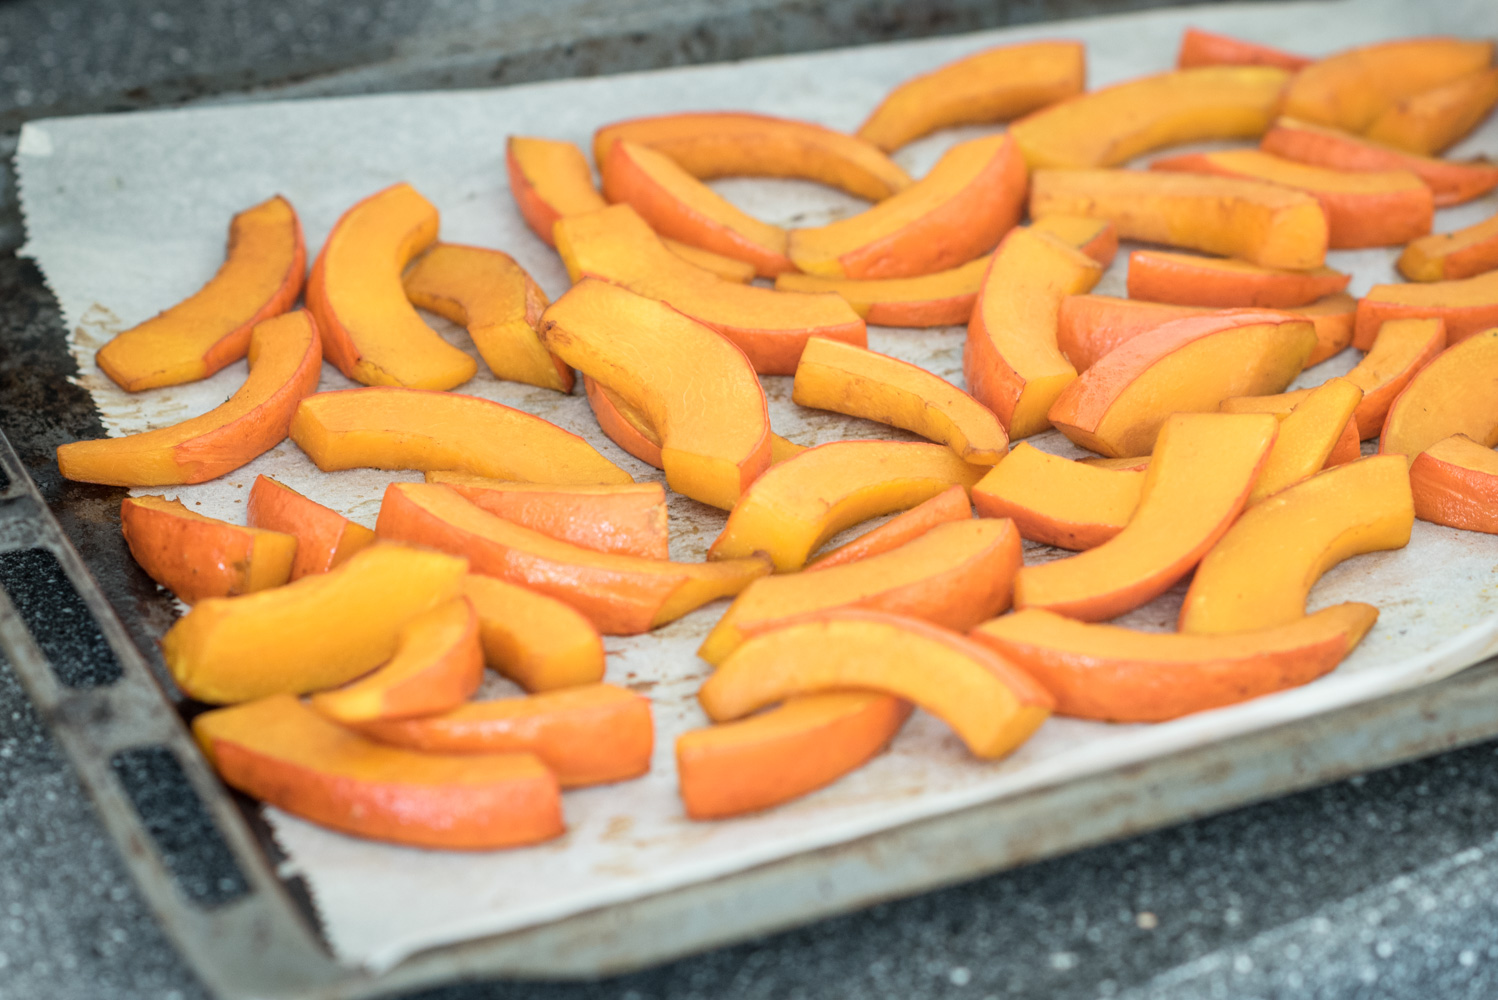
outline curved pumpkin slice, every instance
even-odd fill
[[[590,620],[604,634],[622,635],[637,634],[667,623],[711,601],[736,594],[757,577],[770,572],[769,560],[759,557],[712,563],[679,563],[602,553],[556,540],[488,513],[441,484],[393,483],[387,488],[376,529],[380,537],[467,555],[475,572],[527,587],[566,602]]]
[[[147,321],[118,334],[96,354],[99,368],[122,388],[131,392],[201,380],[246,355],[254,325],[289,310],[301,292],[306,270],[306,254],[300,222],[291,204],[279,195],[233,216],[230,226],[226,259],[216,274],[198,292]]]
[[[354,554],[375,541],[374,532],[264,475],[258,475],[252,486],[246,509],[246,522],[251,527],[286,533],[296,538],[295,557],[290,568],[290,580],[297,580],[308,575],[325,572],[343,563]]]
[[[1312,195],[1263,181],[1231,177],[1161,171],[1079,170],[1037,170],[1032,178],[1030,212],[1037,220],[1053,214],[1085,214],[1113,221],[1120,238],[1169,245],[1242,259],[1261,266],[1305,270],[1324,265],[1327,242],[1327,219],[1321,205]]]
[[[727,510],[770,463],[769,426],[765,395],[752,366],[741,350],[715,332],[665,304],[608,283],[584,279],[546,310],[541,327],[542,341],[559,357],[608,387],[644,414],[661,439],[661,457],[668,485],[678,493]]]
[[[1498,535],[1498,454],[1459,433],[1435,443],[1420,453],[1410,467],[1410,483],[1416,517],[1427,522]]]
[[[386,469],[455,470],[495,479],[566,484],[626,484],[633,480],[581,438],[542,419],[492,401],[473,396],[389,387],[373,387],[319,393],[309,397],[297,408],[290,435],[323,471],[365,467]]]
[[[945,127],[1006,121],[1082,92],[1085,88],[1085,48],[1076,41],[1042,41],[994,47],[954,61],[895,86],[855,134],[889,153],[917,139]]]
[[[995,465],[1008,450],[1008,438],[993,412],[947,381],[919,367],[879,353],[833,341],[815,338],[809,340],[796,371],[792,399],[799,405],[841,413],[899,427],[948,446],[965,461],[980,465]]]
[[[491,669],[516,682],[529,693],[597,683],[604,677],[605,655],[601,637],[590,621],[568,604],[525,587],[471,572],[463,578],[460,591],[476,611],[485,662]]]
[[[285,584],[291,577],[298,539],[282,532],[235,525],[190,511],[180,501],[158,496],[125,497],[120,508],[121,529],[133,558],[154,581],[172,591],[182,602],[191,604],[208,597],[224,597],[264,590]]]
[[[956,267],[990,250],[1018,222],[1024,208],[1027,174],[1024,160],[1009,135],[997,135],[962,142],[946,152],[923,178],[898,194],[857,215],[819,227],[790,230],[787,253],[796,266],[808,273],[838,278],[894,278],[926,274]]]
[[[662,244],[674,254],[697,267],[707,271],[724,280],[741,285],[749,284],[756,276],[756,270],[753,264],[735,258],[729,257],[669,238],[662,238]]]
[[[209,412],[174,425],[119,438],[74,442],[57,447],[57,460],[62,476],[77,481],[132,487],[144,487],[200,483],[238,469],[285,439],[300,401],[315,390],[321,374],[322,346],[317,326],[309,313],[299,310],[263,321],[253,331],[248,352],[250,375],[229,400]]]
[[[438,243],[418,259],[402,279],[406,295],[415,306],[437,314],[465,328],[488,367],[499,378],[570,393],[575,381],[572,369],[544,350],[535,329],[549,301],[544,292],[512,258],[500,251],[462,245]]]
[[[484,660],[479,639],[478,621],[471,605],[461,597],[430,610],[407,623],[400,632],[394,656],[378,669],[346,686],[311,696],[310,705],[322,714],[342,724],[389,719],[402,719],[448,711],[462,704],[477,690],[483,679]]]
[[[801,616],[837,608],[860,608],[910,616],[961,631],[1005,610],[1010,604],[1012,582],[1021,562],[1021,539],[1014,525],[1007,520],[973,519],[939,525],[901,546],[857,562],[819,572],[777,575],[752,582],[732,604],[700,646],[698,656],[715,665],[746,639]]]
[[[702,685],[698,696],[709,717],[718,722],[741,718],[762,707],[800,695],[859,689],[882,692],[913,702],[950,725],[976,757],[993,760],[1008,754],[1032,735],[1051,713],[1055,699],[1030,677],[974,641],[899,615],[844,611],[790,625],[747,641]]]
[[[1232,525],[1245,503],[1269,453],[1278,428],[1275,419],[1267,414],[1176,414],[1165,422],[1147,472],[1139,506],[1124,529],[1104,544],[1074,556],[1020,569],[1015,582],[1015,606],[1044,608],[1086,621],[1107,620],[1154,599],[1185,575]]]
[[[1454,232],[1429,235],[1413,241],[1405,248],[1397,263],[1400,273],[1410,281],[1427,282],[1464,279],[1490,270],[1498,270],[1498,213],[1484,221]]]
[[[1330,469],[1273,496],[1243,514],[1200,563],[1184,601],[1178,623],[1182,633],[1237,633],[1289,624],[1303,617],[1309,592],[1326,570],[1355,555],[1404,547],[1410,539],[1414,512],[1407,466],[1402,456],[1374,456]]]
[[[306,293],[307,308],[315,315],[325,338],[326,357],[348,377],[363,384],[446,390],[469,380],[478,369],[472,357],[448,344],[420,318],[401,287],[401,275],[408,263],[437,240],[438,211],[408,184],[400,183],[370,196],[349,209],[335,224],[313,266]]]
[[[936,496],[896,516],[884,524],[817,558],[805,567],[804,572],[828,569],[858,561],[892,550],[920,536],[940,524],[972,519],[972,507],[965,487],[954,485]]]
[[[973,303],[989,263],[989,256],[983,256],[951,269],[908,278],[868,279],[833,278],[797,273],[786,273],[776,277],[775,290],[808,293],[829,292],[841,295],[868,324],[900,327],[925,327],[954,325],[966,322],[972,311]]]
[[[1104,268],[1110,266],[1116,256],[1118,248],[1118,235],[1116,227],[1108,220],[1082,215],[1053,214],[1034,221],[1029,228],[1033,231],[1047,233],[1076,248],[1099,263]]]
[[[973,396],[996,414],[1011,440],[1030,436],[1050,427],[1047,411],[1067,385],[1076,379],[1076,371],[1061,354],[1055,340],[1059,304],[1066,296],[1088,292],[1102,276],[1103,267],[1080,251],[1047,234],[1019,228],[1009,234],[994,255],[974,305],[963,353],[963,371]]]
[[[291,696],[283,696],[202,714],[193,721],[193,733],[225,783],[297,816],[344,833],[392,843],[431,848],[485,850],[543,842],[562,834],[564,827],[557,779],[531,754],[447,755],[419,753],[380,745],[326,719]]]
[[[1312,390],[1281,420],[1275,443],[1246,504],[1251,507],[1295,484],[1311,477],[1328,465],[1334,450],[1343,438],[1363,394],[1357,385],[1344,378],[1333,378]]]
[[[1367,350],[1383,325],[1391,320],[1409,318],[1437,318],[1444,321],[1448,345],[1455,345],[1479,332],[1498,325],[1498,269],[1465,279],[1431,282],[1375,285],[1358,301],[1353,342],[1359,350]]]
[[[1183,33],[1176,66],[1181,69],[1209,66],[1273,66],[1294,72],[1312,64],[1311,59],[1275,48],[1188,26]]]
[[[1129,254],[1127,288],[1129,297],[1156,302],[1222,308],[1287,308],[1307,305],[1323,297],[1345,292],[1351,275],[1324,267],[1305,271],[1265,268],[1242,261],[1159,251],[1139,250]]]
[[[1487,68],[1492,61],[1494,47],[1491,41],[1469,41],[1450,37],[1402,38],[1353,48],[1323,59],[1298,73],[1284,94],[1283,114],[1307,122],[1335,127],[1354,133],[1363,133],[1388,108],[1400,100]]]
[[[1282,390],[1303,368],[1316,340],[1311,323],[1274,312],[1238,310],[1177,320],[1140,335],[1105,356],[1063,390],[1048,414],[1055,427],[1076,443],[1106,456],[1123,457],[1150,454],[1161,427],[1171,414],[1184,412],[1213,413],[1226,398]]]
[[[1498,186],[1498,166],[1483,162],[1456,162],[1420,156],[1335,129],[1281,117],[1260,142],[1260,148],[1281,157],[1303,163],[1345,171],[1381,171],[1406,170],[1414,173],[1433,190],[1435,207],[1455,205],[1474,199]]]
[[[910,177],[878,148],[863,139],[807,122],[742,112],[705,112],[671,114],[623,121],[599,128],[594,137],[595,162],[606,163],[614,140],[623,139],[644,145],[667,155],[689,173],[702,180],[728,176],[792,177],[819,182],[871,201],[883,200],[911,185]]]
[[[956,485],[969,489],[983,476],[984,468],[964,462],[943,445],[882,441],[841,441],[810,448],[764,473],[733,509],[721,534],[708,551],[708,559],[740,558],[757,552],[769,555],[778,573],[799,570],[812,552],[837,533],[870,518],[911,508]]]
[[[396,649],[398,632],[406,623],[433,607],[455,598],[467,565],[463,558],[400,546],[375,544],[358,553],[336,569],[277,588],[240,597],[209,599],[197,604],[168,631],[161,642],[165,662],[179,686],[190,698],[213,703],[240,702],[282,693],[298,694],[341,685],[387,661]]]
[[[1403,98],[1386,108],[1364,133],[1371,140],[1422,155],[1435,155],[1465,137],[1484,120],[1498,102],[1498,68],[1487,68]]]
[[[562,787],[569,788],[623,781],[642,775],[649,771],[654,735],[650,701],[634,692],[608,684],[599,683],[523,697],[474,702],[437,715],[419,718],[362,723],[355,728],[362,734],[382,743],[425,753],[456,754],[531,753],[552,771]]]
[[[1498,407],[1493,406],[1493,385],[1498,382],[1498,327],[1471,337],[1447,349],[1415,374],[1389,407],[1380,438],[1380,453],[1405,455],[1410,462],[1423,451],[1450,435],[1461,434],[1488,448],[1498,443]]]
[[[1316,198],[1327,215],[1329,248],[1344,249],[1399,245],[1432,231],[1435,203],[1432,190],[1411,171],[1344,171],[1298,163],[1254,148],[1184,155],[1154,161],[1150,169],[1224,176],[1265,181],[1306,192]]]
[[[1121,164],[1135,157],[1163,147],[1207,140],[1256,138],[1269,128],[1290,72],[1269,66],[1217,66],[1179,70],[1135,79],[1079,95],[1029,115],[1009,127],[1032,169],[1105,167]]]
[[[1056,700],[1056,714],[1112,722],[1157,722],[1237,703],[1310,682],[1335,668],[1361,640],[1377,619],[1378,609],[1368,604],[1348,603],[1331,607],[1285,625],[1221,637],[1172,633],[1149,633],[1103,624],[1088,624],[1038,609],[1024,610],[978,626],[970,635],[1034,677]]]
[[[889,695],[859,692],[836,693],[793,697],[776,707],[736,722],[720,724],[683,733],[676,741],[676,758],[681,797],[688,816],[695,820],[719,819],[765,809],[796,798],[827,785],[869,761],[892,740],[912,711],[909,703]]]
[[[1024,539],[1077,551],[1093,548],[1116,536],[1128,523],[1139,504],[1146,476],[1143,470],[1116,470],[1088,465],[1043,452],[1022,442],[973,488],[973,501],[981,517],[1010,517]]]
[[[683,314],[717,331],[743,350],[759,374],[792,374],[806,339],[817,335],[865,346],[865,323],[840,296],[829,294],[811,295],[733,284],[688,263],[669,251],[629,205],[616,205],[598,212],[564,219],[556,225],[557,246],[575,283],[588,276],[620,285],[637,294],[665,302]]]

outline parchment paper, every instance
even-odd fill
[[[888,88],[915,73],[996,43],[1048,37],[1085,39],[1093,87],[1172,66],[1182,28],[1191,23],[1315,55],[1391,36],[1446,32],[1478,37],[1498,34],[1498,6],[1486,0],[1420,4],[1370,0],[1355,3],[1261,4],[1166,11],[792,57],[492,90],[216,107],[30,122],[20,137],[18,164],[31,255],[58,296],[82,375],[113,435],[173,423],[221,403],[245,377],[243,362],[199,384],[125,395],[97,371],[92,354],[110,337],[195,291],[219,266],[230,214],[280,191],[297,207],[313,254],[338,215],[356,200],[395,181],[409,180],[441,209],[443,238],[510,251],[554,297],[568,284],[557,257],[525,228],[506,189],[503,141],[512,132],[588,142],[594,127],[614,119],[675,110],[749,109],[855,128]],[[693,697],[706,671],[693,650],[726,605],[721,602],[647,636],[608,639],[608,680],[650,693],[655,705],[658,747],[649,777],[620,785],[566,793],[567,836],[542,847],[484,854],[426,852],[359,841],[268,811],[292,868],[306,875],[336,954],[347,963],[382,969],[423,948],[543,922],[702,880],[914,820],[1331,709],[1439,678],[1489,655],[1498,645],[1497,538],[1417,523],[1408,549],[1356,558],[1331,571],[1312,594],[1312,609],[1351,599],[1379,605],[1380,622],[1358,650],[1331,675],[1306,687],[1162,725],[1109,725],[1054,718],[1010,759],[976,762],[940,722],[917,713],[884,756],[824,791],[760,815],[715,824],[686,821],[678,801],[672,751],[678,733],[705,723]],[[244,468],[211,483],[162,491],[209,515],[238,520],[255,474],[266,473],[370,526],[387,482],[420,477],[363,470],[324,475],[288,441]],[[745,208],[774,223],[813,224],[862,208],[856,200],[806,183],[735,180],[715,185]],[[484,372],[461,390],[520,406],[581,434],[640,479],[658,476],[602,437],[583,399],[497,381]],[[794,407],[788,378],[766,378],[775,429],[806,446],[845,437],[902,436],[878,425]],[[927,331],[870,328],[869,344],[959,382],[962,327]],[[672,497],[673,558],[699,559],[724,520],[718,511]],[[1328,263],[1353,272],[1352,292],[1395,279],[1394,250],[1333,253]],[[923,140],[896,157],[917,176],[952,142],[984,130],[971,128]],[[1180,588],[1123,619],[1138,628],[1170,628],[1182,595]],[[1493,196],[1437,215],[1438,232],[1469,225],[1498,209]],[[1452,154],[1498,153],[1498,123],[1491,122]],[[1301,376],[1311,385],[1354,364],[1353,351]],[[1097,291],[1122,295],[1125,252]],[[1054,432],[1035,441],[1044,448],[1075,454]],[[472,348],[461,330],[433,321],[456,345]],[[350,384],[328,364],[322,389]],[[1053,558],[1055,551],[1029,545],[1027,560]]]

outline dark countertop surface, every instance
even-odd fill
[[[1492,998],[1498,988],[1498,744],[1484,744],[990,877],[620,978],[589,984],[469,984],[421,993],[422,1000],[670,1000],[776,998],[1216,998]],[[137,108],[192,100],[479,85],[652,67],[955,31],[1153,5],[1096,0],[949,0],[905,5],[877,0],[617,0],[439,0],[427,4],[374,0],[115,0],[0,0],[0,151],[8,160],[20,122],[35,116]],[[74,777],[8,667],[0,667],[0,1000],[186,1000],[206,995],[154,923]],[[74,537],[117,546],[102,513],[112,495],[95,487],[65,487],[48,468],[51,447],[98,425],[70,384],[57,310],[33,266],[12,254],[21,234],[7,165],[0,183],[0,421]],[[139,584],[104,581],[117,592]]]

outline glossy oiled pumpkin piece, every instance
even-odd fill
[[[1401,99],[1487,68],[1493,59],[1493,42],[1445,37],[1399,39],[1352,48],[1314,63],[1297,74],[1284,94],[1283,114],[1308,122],[1331,126],[1355,133],[1365,132],[1384,111]]]
[[[1387,108],[1374,120],[1365,133],[1369,139],[1419,154],[1432,155],[1441,152],[1467,135],[1484,120],[1498,102],[1498,68],[1487,68],[1403,98]]]
[[[1410,281],[1430,282],[1468,278],[1487,271],[1498,270],[1498,213],[1483,221],[1455,232],[1429,235],[1413,241],[1404,250],[1397,263],[1400,273]]]
[[[142,496],[123,499],[120,510],[121,529],[133,557],[148,575],[188,605],[207,597],[223,597],[269,589],[286,583],[291,577],[299,540],[282,532],[235,525],[188,510],[180,501],[158,496]]]
[[[1275,48],[1221,34],[1209,32],[1193,27],[1186,27],[1177,56],[1177,67],[1182,69],[1206,66],[1274,66],[1291,71],[1297,71],[1312,63],[1311,59]]]
[[[459,589],[475,610],[486,666],[511,679],[530,693],[597,683],[604,677],[605,655],[600,633],[587,618],[564,602],[525,587],[471,572],[463,580]]]
[[[972,507],[966,490],[961,485],[955,485],[926,501],[897,515],[882,525],[813,560],[804,569],[804,573],[828,569],[871,557],[901,546],[940,524],[972,518]]]
[[[1261,267],[1244,261],[1151,250],[1140,250],[1130,253],[1127,280],[1128,297],[1154,302],[1222,308],[1288,308],[1307,305],[1321,298],[1344,292],[1351,275],[1324,267],[1301,271]]]
[[[1030,227],[1031,231],[1047,233],[1080,250],[1106,268],[1113,262],[1118,250],[1118,229],[1108,220],[1085,215],[1051,214],[1033,221]]]
[[[131,392],[203,379],[247,354],[252,329],[260,322],[289,310],[301,291],[306,271],[306,255],[299,219],[289,202],[279,195],[234,215],[230,225],[226,259],[218,271],[198,292],[147,321],[120,333],[98,352],[96,360],[101,370],[120,386]]]
[[[1252,507],[1267,498],[1317,473],[1331,461],[1333,451],[1344,437],[1348,424],[1363,396],[1361,388],[1345,378],[1333,378],[1307,393],[1281,421],[1275,443],[1249,498],[1248,506]]]
[[[1099,468],[1043,452],[1022,442],[973,488],[973,502],[982,517],[1010,517],[1026,539],[1072,550],[1092,549],[1118,534],[1131,519],[1142,495],[1145,477],[1144,471]]]
[[[871,324],[902,327],[923,327],[953,325],[965,322],[971,314],[975,297],[990,259],[984,256],[947,270],[906,278],[868,279],[835,278],[797,273],[783,273],[775,279],[776,290],[805,293],[831,292],[841,295],[858,314]]]
[[[336,512],[263,475],[258,475],[251,489],[246,508],[246,519],[249,526],[288,534],[296,538],[295,558],[290,567],[290,580],[296,580],[308,575],[325,572],[341,564],[375,540],[373,531],[349,520]]]
[[[1410,481],[1416,517],[1429,522],[1498,535],[1498,453],[1459,433],[1437,442],[1421,452],[1410,467]]]
[[[1454,345],[1480,332],[1498,325],[1498,269],[1464,279],[1427,282],[1374,285],[1358,302],[1355,323],[1353,346],[1366,351],[1383,325],[1392,320],[1412,318],[1434,318],[1444,320],[1447,343]]]
[[[1403,455],[1411,462],[1423,451],[1452,434],[1461,434],[1488,448],[1498,443],[1498,406],[1494,406],[1493,387],[1498,381],[1498,327],[1472,336],[1444,351],[1415,374],[1390,406],[1381,432],[1379,452]]]

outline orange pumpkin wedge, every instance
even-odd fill
[[[1491,41],[1471,41],[1449,37],[1403,38],[1352,48],[1320,60],[1298,73],[1285,92],[1283,114],[1309,123],[1332,126],[1353,133],[1364,133],[1384,111],[1400,100],[1487,68],[1492,61],[1494,47]]]
[[[387,489],[375,531],[380,537],[468,556],[474,572],[530,588],[570,604],[606,635],[638,634],[667,623],[711,601],[735,594],[771,568],[768,559],[757,557],[712,563],[678,563],[598,552],[549,537],[488,513],[445,486],[433,484],[392,483]]]
[[[787,253],[797,267],[808,273],[837,278],[895,278],[932,273],[956,267],[992,249],[1018,221],[1024,209],[1027,175],[1024,159],[1008,134],[969,140],[949,149],[924,177],[901,192],[859,214],[820,227],[790,230]]]
[[[355,553],[373,543],[376,537],[372,531],[264,475],[258,475],[252,485],[246,508],[246,520],[249,527],[285,533],[296,538],[295,557],[290,566],[290,580],[297,580],[308,575],[325,572],[343,563]]]
[[[221,777],[228,785],[306,820],[351,835],[403,845],[454,850],[487,850],[543,842],[564,832],[559,788],[553,774],[531,754],[438,755],[382,746],[328,720],[293,697],[283,696],[201,714],[193,722],[193,734]]]
[[[837,293],[868,323],[896,327],[925,327],[954,325],[966,322],[972,311],[973,303],[989,263],[989,256],[982,256],[952,269],[906,278],[866,279],[833,278],[797,273],[783,273],[776,278],[775,288],[780,291],[808,293]]]
[[[993,412],[947,381],[919,367],[882,354],[838,342],[814,338],[807,343],[796,372],[792,399],[799,405],[864,418],[907,430],[948,446],[966,462],[981,465],[995,465],[1008,450],[1008,438]]]
[[[306,271],[306,254],[300,222],[290,203],[279,195],[235,215],[231,221],[226,259],[215,275],[195,294],[148,320],[117,335],[98,352],[95,359],[101,370],[122,388],[131,392],[201,380],[246,355],[254,326],[291,308],[301,291]]]
[[[1245,512],[1201,560],[1183,603],[1178,626],[1183,633],[1234,633],[1289,624],[1303,617],[1310,589],[1328,569],[1355,555],[1403,547],[1410,539],[1414,515],[1407,465],[1402,456],[1374,456],[1329,469],[1281,492]]]
[[[897,515],[886,523],[865,533],[857,538],[814,559],[804,568],[804,572],[824,570],[862,560],[898,547],[941,524],[972,519],[972,507],[966,490],[961,485],[955,485],[926,501]]]
[[[692,265],[671,253],[629,205],[616,205],[595,213],[565,218],[556,225],[557,246],[574,282],[590,277],[620,285],[637,294],[663,301],[687,316],[717,331],[743,350],[759,374],[792,374],[807,338],[820,336],[865,346],[865,323],[839,295],[825,294],[812,295],[733,284]]]
[[[1410,467],[1410,483],[1416,517],[1424,521],[1469,530],[1498,534],[1498,454],[1459,433],[1435,443],[1420,453]]]
[[[407,623],[398,636],[396,651],[389,661],[371,673],[343,687],[313,695],[309,703],[316,711],[344,725],[376,720],[403,719],[448,711],[462,704],[478,689],[483,677],[484,659],[479,639],[478,622],[471,605],[461,597],[430,610]]]
[[[1464,279],[1487,271],[1498,270],[1498,213],[1479,223],[1454,232],[1429,235],[1413,241],[1405,248],[1397,263],[1400,273],[1410,281],[1427,282]]]
[[[1324,267],[1303,271],[1267,268],[1237,260],[1139,249],[1129,255],[1127,286],[1129,297],[1154,302],[1222,308],[1288,308],[1307,305],[1324,297],[1344,292],[1351,275]]]
[[[1444,320],[1448,344],[1454,345],[1482,331],[1498,325],[1498,269],[1463,279],[1428,282],[1374,285],[1357,303],[1353,345],[1361,350],[1367,350],[1384,324],[1391,320],[1409,318],[1436,318]]]
[[[881,102],[855,134],[889,153],[923,136],[946,127],[1006,121],[1082,92],[1085,88],[1085,48],[1076,41],[1041,41],[994,47],[954,61],[898,85]]]
[[[1108,220],[1082,215],[1053,214],[1034,221],[1030,227],[1033,231],[1047,233],[1080,250],[1106,268],[1113,262],[1118,250],[1118,235],[1116,227]]]
[[[488,367],[499,378],[570,393],[575,381],[572,369],[545,351],[537,336],[536,327],[549,301],[544,292],[512,258],[500,251],[441,242],[422,255],[406,273],[403,282],[406,296],[415,306],[437,314],[465,328]]]
[[[1366,130],[1365,135],[1371,140],[1422,155],[1433,155],[1443,151],[1466,136],[1483,121],[1498,103],[1498,68],[1486,68],[1400,99],[1383,111]]]
[[[1256,138],[1269,128],[1289,74],[1285,69],[1266,66],[1217,66],[1178,70],[1135,79],[1072,97],[1036,112],[1009,127],[1032,169],[1110,167],[1163,147],[1207,140]]]
[[[1188,26],[1183,33],[1177,59],[1177,68],[1183,69],[1210,66],[1273,66],[1292,71],[1297,71],[1312,63],[1311,59],[1275,48],[1225,35],[1206,31]]]
[[[974,641],[920,621],[893,614],[843,611],[788,625],[752,639],[737,649],[702,686],[698,696],[709,717],[717,721],[733,720],[790,697],[855,689],[886,693],[912,702],[949,724],[974,755],[984,759],[1002,758],[1028,739],[1050,714],[1055,700],[1032,678]]]
[[[298,541],[294,536],[277,531],[243,527],[190,511],[180,501],[158,496],[125,497],[120,508],[121,529],[133,557],[146,573],[185,603],[191,604],[208,597],[223,597],[264,590],[283,585],[290,579]]]
[[[1117,535],[1128,523],[1139,504],[1145,480],[1145,471],[1098,468],[1041,451],[1022,442],[973,488],[973,502],[982,517],[1010,517],[1024,539],[1077,551],[1095,548]]]
[[[1330,607],[1286,625],[1223,636],[1141,632],[1110,625],[1084,623],[1040,609],[1023,610],[978,626],[970,636],[1031,675],[1056,698],[1056,714],[1112,722],[1157,722],[1233,704],[1307,683],[1329,672],[1350,653],[1376,621],[1378,609],[1366,604],[1348,603]]]
[[[474,359],[446,342],[422,320],[407,298],[400,279],[404,268],[437,239],[438,210],[407,183],[400,183],[373,194],[349,209],[335,224],[313,266],[306,290],[307,307],[316,317],[324,338],[326,357],[348,377],[364,384],[440,390],[450,389],[470,379],[478,369]]]
[[[1446,349],[1415,374],[1389,407],[1380,438],[1379,453],[1404,455],[1411,464],[1420,453],[1452,434],[1460,434],[1487,448],[1498,443],[1498,406],[1493,405],[1492,387],[1498,380],[1498,327],[1474,335]]]
[[[210,703],[242,702],[277,694],[299,694],[344,684],[390,659],[395,651],[400,628],[420,614],[457,596],[467,561],[446,554],[378,543],[362,550],[336,569],[259,593],[200,601],[170,628],[161,642],[165,662],[180,688],[190,697]]]
[[[1399,245],[1431,231],[1435,201],[1431,189],[1411,171],[1345,171],[1299,163],[1254,148],[1176,156],[1154,161],[1151,170],[1176,171],[1266,181],[1312,194],[1326,211],[1329,248],[1346,249]]]
[[[1163,426],[1145,480],[1139,505],[1128,523],[1113,539],[1075,556],[1021,568],[1015,579],[1015,608],[1043,608],[1089,622],[1112,618],[1154,599],[1189,572],[1235,521],[1260,473],[1276,435],[1277,423],[1269,414],[1182,414],[1171,416]]]
[[[1012,582],[1021,562],[1021,539],[1014,525],[1007,520],[973,519],[939,525],[901,546],[857,562],[811,574],[795,573],[755,579],[734,601],[697,650],[700,658],[717,665],[744,640],[802,616],[839,608],[860,608],[910,616],[961,631],[1005,610],[1010,605]]]
[[[841,692],[793,697],[776,707],[741,720],[689,731],[678,737],[675,747],[680,793],[687,816],[695,820],[720,819],[769,808],[821,788],[866,763],[891,741],[910,714],[911,704],[893,696],[864,692]]]
[[[984,468],[963,461],[948,448],[935,444],[883,441],[840,441],[811,448],[768,470],[755,482],[732,511],[723,530],[709,549],[708,559],[734,559],[762,552],[770,557],[777,572],[791,572],[802,568],[810,554],[835,534],[872,517],[908,509],[956,485],[969,489],[983,476]]]
[[[299,406],[291,426],[291,437],[323,471],[365,467],[385,469],[454,470],[496,479],[563,484],[627,484],[633,480],[580,437],[530,414],[479,397],[390,387],[371,387],[319,393],[308,397]]]
[[[1295,484],[1309,478],[1328,465],[1337,446],[1347,436],[1346,431],[1363,396],[1361,388],[1346,378],[1333,378],[1307,393],[1281,421],[1273,448],[1249,497],[1247,506],[1251,507]]]
[[[1054,214],[1087,215],[1106,219],[1114,223],[1120,238],[1168,245],[1241,259],[1266,267],[1306,270],[1324,265],[1328,234],[1326,216],[1319,202],[1310,194],[1259,180],[1164,171],[1067,169],[1035,171],[1031,182],[1030,214],[1038,220]]]
[[[623,139],[644,145],[667,155],[690,174],[703,180],[727,176],[793,177],[819,182],[871,201],[883,200],[911,185],[910,177],[871,142],[812,123],[743,112],[703,112],[671,114],[623,121],[599,128],[594,137],[595,162],[606,163],[614,140]]]
[[[748,359],[741,350],[706,326],[663,303],[605,282],[583,279],[546,310],[541,323],[541,338],[550,350],[639,409],[660,436],[662,462],[669,487],[693,499],[728,510],[770,463],[769,426],[765,394]]]
[[[248,352],[250,375],[229,400],[207,413],[170,426],[119,438],[73,442],[57,447],[58,469],[66,479],[119,486],[142,487],[200,483],[238,469],[285,439],[300,401],[315,390],[321,372],[322,347],[318,329],[310,314],[299,310],[262,321],[252,333]]]
[[[367,722],[356,726],[358,733],[384,744],[424,753],[449,754],[530,753],[540,760],[556,777],[563,789],[616,782],[638,777],[649,770],[654,737],[650,700],[624,688],[598,683],[523,697],[479,701],[422,718]]]
[[[462,579],[460,591],[476,611],[485,664],[531,693],[597,683],[605,676],[605,654],[600,634],[588,619],[566,603],[525,587],[471,572]]]

